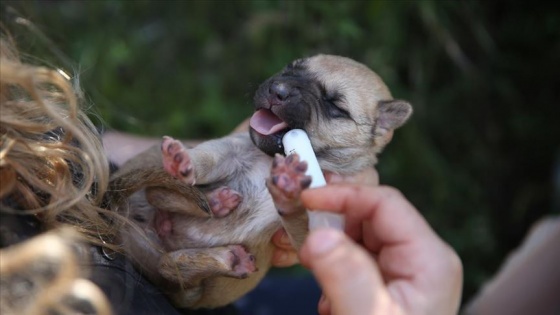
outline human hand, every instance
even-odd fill
[[[439,238],[415,208],[399,191],[389,187],[373,187],[353,185],[333,185],[304,191],[302,195],[302,201],[307,208],[325,210],[344,214],[346,218],[348,236],[333,229],[322,229],[311,232],[300,251],[301,263],[311,269],[324,291],[324,296],[319,303],[319,313],[323,315],[332,314],[357,315],[372,314],[455,314],[458,309],[462,287],[462,266],[459,258],[452,248]]]
[[[350,175],[344,175],[327,172],[323,173],[328,184],[354,184],[370,186],[379,186],[379,177],[377,172],[375,168],[368,168],[358,173]]]
[[[293,266],[299,262],[297,252],[294,248],[291,243],[288,235],[284,229],[280,227],[280,229],[276,231],[272,237],[272,244],[274,245],[274,249],[271,260],[272,267],[278,267],[280,268]]]

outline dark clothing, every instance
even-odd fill
[[[91,271],[91,281],[98,285],[103,291],[112,304],[115,315],[144,315],[155,315],[159,314],[172,315],[178,314],[223,315],[232,315],[237,314],[234,308],[230,306],[221,309],[211,310],[178,310],[172,306],[166,297],[134,268],[122,255],[114,253],[107,254],[99,247],[91,247],[92,262],[90,267]]]
[[[112,307],[114,315],[233,315],[238,314],[233,306],[212,310],[179,310],[173,307],[166,297],[134,268],[124,256],[114,253],[107,255],[99,246],[90,246],[91,260],[86,267],[90,270],[90,279],[104,292]],[[34,215],[14,215],[1,211],[0,216],[0,244],[2,248],[22,242],[43,232],[42,224]]]

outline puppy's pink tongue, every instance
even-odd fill
[[[265,109],[260,109],[254,113],[250,120],[250,126],[256,131],[261,134],[265,135],[269,135],[288,127],[288,125],[277,116],[269,110]]]

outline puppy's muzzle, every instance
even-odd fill
[[[288,98],[290,94],[290,90],[287,84],[283,82],[276,81],[271,84],[271,85],[269,89],[269,97],[271,101],[271,105],[273,105],[273,101],[279,105],[283,102]]]
[[[302,92],[299,87],[302,83],[293,77],[276,76],[263,83],[257,91],[255,95],[255,112],[250,121],[250,134],[253,141],[262,151],[272,156],[276,153],[283,153],[283,147],[281,141],[284,134],[291,129],[297,128],[301,129],[305,129],[305,123],[309,120],[310,112],[309,107],[302,103]]]

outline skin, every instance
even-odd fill
[[[310,232],[300,252],[301,263],[311,270],[324,290],[324,296],[319,303],[318,310],[321,315],[334,314],[357,315],[374,314],[454,314],[458,311],[462,287],[462,263],[452,248],[439,238],[414,206],[396,189],[383,186],[375,187],[370,185],[343,184],[308,190],[302,193],[302,201],[306,207],[345,214],[347,222],[347,234],[331,229],[321,229]]]

